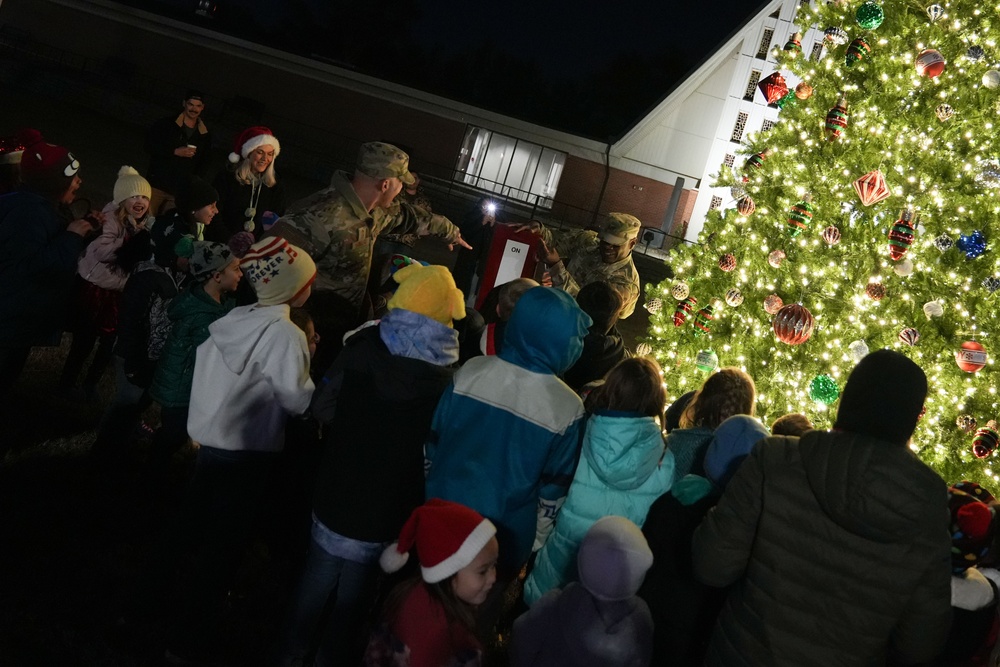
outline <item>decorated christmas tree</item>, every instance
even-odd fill
[[[906,354],[925,370],[931,388],[911,446],[950,483],[970,478],[993,487],[1000,478],[997,425],[1000,416],[995,365],[1000,295],[1000,139],[995,139],[1000,121],[1000,7],[964,0],[928,7],[902,0],[804,3],[795,24],[825,29],[825,48],[819,60],[806,59],[794,37],[777,53],[777,68],[760,82],[760,92],[782,109],[772,129],[751,137],[735,168],[721,167],[715,185],[729,188],[736,208],[711,212],[696,243],[679,244],[668,259],[676,277],[647,290],[646,305],[652,314],[648,342],[664,369],[672,397],[700,386],[707,373],[720,366],[738,366],[752,374],[758,387],[758,414],[766,423],[787,412],[805,412],[819,429],[833,425],[840,391],[854,365],[869,351],[888,347]],[[893,395],[886,395],[885,410],[892,410]]]

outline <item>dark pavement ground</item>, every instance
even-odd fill
[[[60,348],[35,348],[18,384],[0,433],[0,664],[11,667],[53,665],[160,665],[164,636],[155,628],[119,623],[159,530],[176,504],[194,455],[190,448],[176,456],[167,486],[155,489],[144,484],[141,467],[149,441],[144,437],[114,466],[96,465],[87,457],[97,423],[114,390],[110,371],[99,386],[100,399],[96,404],[60,397],[53,392],[69,343],[66,335]],[[148,162],[141,149],[144,123],[129,121],[59,95],[46,95],[44,87],[3,86],[4,104],[0,106],[0,136],[26,126],[38,128],[49,141],[67,146],[81,160],[84,184],[80,194],[98,208],[109,200],[118,167],[129,163],[144,172]],[[227,613],[229,664],[266,665],[298,558],[293,545],[303,538],[297,518],[308,517],[307,494],[289,477],[291,504],[275,505],[243,567]],[[281,157],[276,167],[293,201],[325,185],[293,170],[283,171]],[[419,259],[451,266],[455,256],[435,240],[423,240],[413,252]],[[620,328],[630,349],[643,337],[649,320],[641,306]],[[637,257],[641,274],[655,282],[666,274],[659,262]],[[436,210],[456,219],[463,212],[453,200],[439,205],[430,194]],[[229,134],[217,138],[219,159],[228,151]],[[502,649],[490,654],[492,664],[503,664]],[[158,423],[155,406],[144,415],[152,425]]]

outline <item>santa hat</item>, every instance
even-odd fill
[[[384,550],[379,560],[382,569],[387,572],[397,572],[408,560],[410,551],[415,545],[423,579],[426,583],[435,583],[450,577],[470,564],[496,533],[495,526],[477,512],[458,503],[437,499],[430,499],[423,505],[414,510],[403,527],[398,540]]]
[[[0,164],[20,164],[22,157],[25,146],[41,141],[41,136],[37,130],[26,128],[21,130],[14,136],[0,138]]]
[[[70,179],[76,175],[81,167],[79,161],[64,147],[44,142],[40,134],[35,132],[29,137],[32,141],[25,144],[24,151],[21,157],[21,169],[22,179],[28,183],[57,179]]]
[[[151,198],[151,187],[148,181],[140,175],[138,171],[132,167],[126,165],[121,167],[118,173],[118,177],[114,185],[113,191],[114,203],[119,204],[130,197],[137,196],[144,196],[148,199]]]
[[[238,163],[241,158],[245,158],[252,152],[258,148],[265,145],[271,145],[274,149],[274,157],[278,156],[280,152],[280,143],[269,128],[262,126],[254,126],[246,129],[238,135],[234,143],[233,152],[229,154],[228,159],[234,164]]]
[[[277,305],[293,301],[316,279],[316,266],[312,259],[304,250],[288,243],[283,237],[270,237],[253,244],[241,260],[241,266],[244,275],[253,287],[260,305]]]

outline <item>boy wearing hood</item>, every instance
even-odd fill
[[[270,237],[252,245],[239,266],[257,294],[258,303],[236,308],[209,326],[209,338],[197,348],[187,425],[191,438],[200,444],[187,502],[192,544],[197,545],[197,566],[189,613],[183,615],[188,627],[176,635],[193,650],[204,649],[211,630],[211,614],[218,611],[235,569],[234,565],[249,538],[266,487],[283,448],[286,417],[306,412],[315,386],[309,376],[310,356],[305,333],[290,320],[290,307],[299,307],[308,299],[317,268],[308,254],[279,237]]]
[[[503,347],[499,355],[472,358],[459,370],[438,404],[425,450],[429,465],[425,496],[454,501],[475,509],[496,524],[500,549],[497,584],[492,588],[501,597],[505,579],[509,581],[548,535],[573,476],[582,435],[584,410],[581,399],[558,376],[578,360],[591,320],[567,293],[552,288],[534,287],[522,295],[506,327]],[[488,626],[493,613],[481,611],[482,622]]]
[[[608,516],[598,520],[587,532],[578,550],[577,560],[580,582],[571,583],[561,590],[553,589],[541,597],[530,610],[516,620],[513,627],[511,645],[511,666],[520,667],[559,665],[563,667],[597,667],[608,665],[619,667],[645,667],[650,664],[653,624],[647,605],[636,593],[653,561],[653,556],[640,529],[632,522],[621,516]]]
[[[880,350],[867,355],[852,372],[844,390],[833,432],[809,431],[799,438],[771,437],[754,447],[726,488],[721,500],[694,532],[692,552],[694,575],[711,586],[732,586],[711,639],[705,664],[730,667],[763,666],[913,664],[932,660],[947,636],[951,615],[951,555],[946,488],[941,478],[917,458],[908,445],[927,395],[927,377],[915,363],[896,351]]]

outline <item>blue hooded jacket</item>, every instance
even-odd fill
[[[533,570],[525,582],[524,597],[527,604],[532,605],[545,593],[577,579],[576,564],[577,551],[586,533],[597,520],[610,515],[625,517],[641,528],[652,502],[670,489],[674,472],[674,456],[665,447],[659,424],[654,418],[631,413],[598,412],[588,421],[580,460],[565,503],[561,509],[553,532],[539,553]]]
[[[591,320],[567,293],[552,288],[536,287],[526,292],[519,301],[505,330],[504,348],[499,356],[471,358],[457,373],[438,405],[426,449],[429,466],[425,496],[455,501],[477,510],[497,526],[501,565],[513,568],[528,560],[537,528],[545,535],[573,476],[582,430],[583,406],[579,397],[556,376],[577,361]]]

